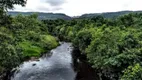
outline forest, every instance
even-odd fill
[[[52,35],[57,36],[60,40],[72,42],[75,48],[78,48],[81,52],[81,53],[86,55],[88,61],[92,66],[98,72],[102,78],[104,80],[103,78],[110,80],[141,80],[142,76],[141,69],[142,71],[142,62],[141,64],[142,56],[142,31],[141,33],[142,27],[141,29],[142,23],[142,14],[140,13],[130,13],[132,14],[123,15],[115,19],[108,19],[104,18],[101,16],[94,17],[90,19],[78,19],[69,21],[59,20],[43,20],[43,21],[46,25],[48,28],[48,30]]]
[[[81,54],[86,55],[87,59],[87,61],[97,72],[101,79],[110,80],[141,80],[142,78],[142,61],[141,63],[142,57],[142,31],[141,33],[142,27],[142,13],[132,13],[124,15],[122,15],[114,19],[111,19],[105,18],[101,16],[96,16],[92,18],[90,18],[67,20],[58,19],[54,20],[39,20],[37,14],[33,14],[29,16],[18,15],[14,17],[11,16],[7,14],[7,10],[5,9],[12,9],[14,4],[24,5],[25,4],[24,0],[18,0],[22,2],[11,2],[11,4],[2,3],[3,6],[0,9],[0,79],[8,75],[11,70],[16,67],[20,64],[25,60],[29,59],[32,57],[39,57],[44,53],[49,51],[54,48],[58,46],[59,44],[58,40],[63,41],[65,41],[73,43],[74,48],[78,48],[81,52]]]

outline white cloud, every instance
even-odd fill
[[[16,6],[15,10],[18,11],[33,11],[46,12],[63,13],[64,13],[71,16],[75,16],[80,15],[86,13],[94,13],[107,12],[111,12],[125,10],[142,10],[142,0],[66,0],[66,3],[65,1],[64,3],[65,0],[61,0],[57,1],[59,0],[54,0],[55,5],[53,6],[48,2],[49,0],[46,2],[41,1],[43,0],[28,0],[26,7],[22,8],[23,7]],[[55,1],[56,1],[58,2],[56,3]],[[60,1],[62,2],[59,2]]]
[[[26,6],[24,7],[18,6],[20,5],[15,5],[15,9],[13,10],[17,11],[21,11],[25,12],[29,11],[38,12],[53,12],[57,10],[60,10],[62,8],[59,6],[50,6],[52,5],[42,0],[28,0]],[[58,3],[57,5],[59,5]],[[55,3],[54,2],[54,4],[55,4]]]
[[[63,0],[40,0],[50,4],[52,6],[59,6],[65,3],[67,1]]]

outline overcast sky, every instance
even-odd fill
[[[142,10],[142,0],[28,0],[26,6],[26,7],[17,6],[16,4],[14,11],[21,11],[28,12],[26,11],[42,12],[47,12],[60,13],[64,13],[70,16],[76,16],[81,15],[87,13],[93,13],[108,12],[112,12],[126,10]]]

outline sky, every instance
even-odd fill
[[[15,7],[14,11],[18,11],[27,12],[31,11],[34,12],[44,12],[61,13],[65,13],[66,15],[73,16],[79,16],[83,14],[90,13],[96,13],[109,12],[113,12],[127,10],[137,11],[138,10],[142,10],[142,0],[27,0],[27,3],[25,7],[20,7],[22,6],[15,5]]]

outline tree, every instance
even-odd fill
[[[0,8],[5,10],[9,9],[13,9],[14,7],[14,5],[18,5],[25,6],[27,0],[0,0]]]

